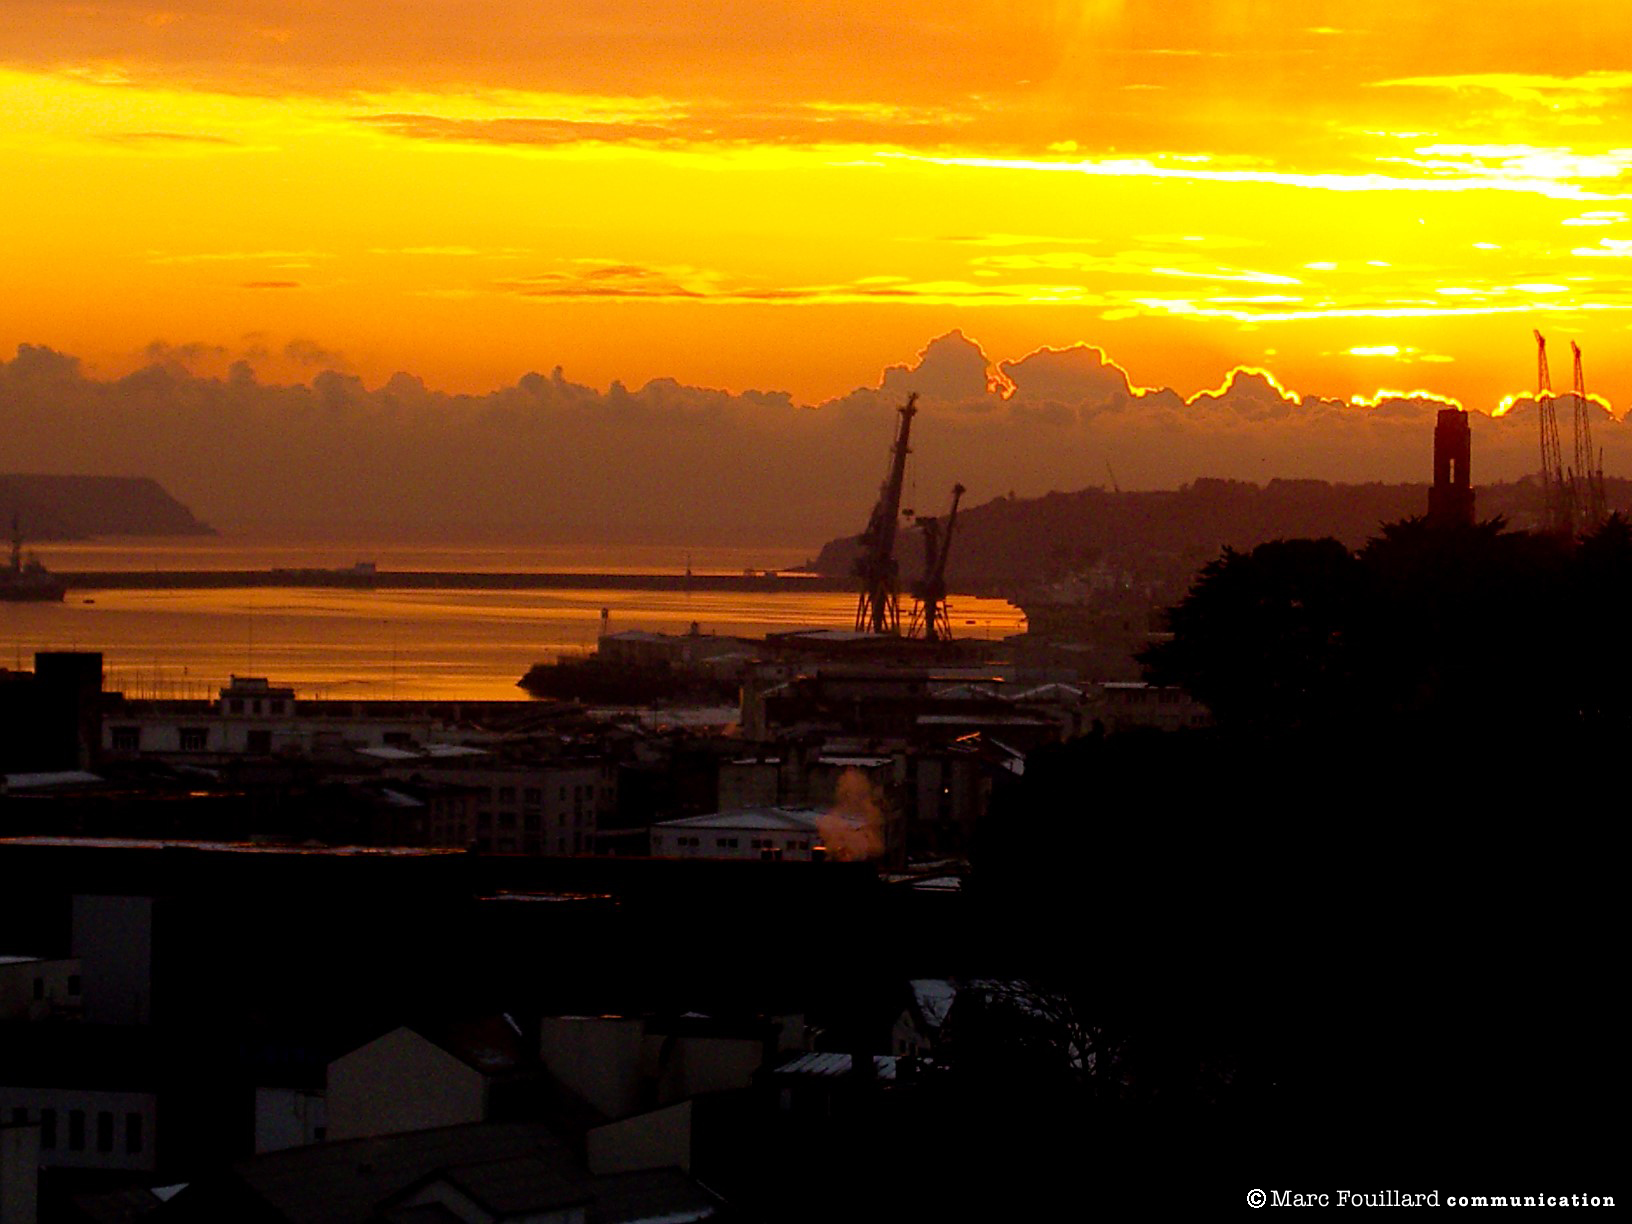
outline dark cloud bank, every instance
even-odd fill
[[[1,470],[153,476],[204,519],[221,526],[527,528],[547,540],[814,544],[861,528],[885,467],[897,404],[917,390],[923,410],[914,427],[913,496],[922,512],[940,510],[955,479],[970,487],[969,505],[1013,492],[1025,496],[1106,483],[1108,462],[1124,488],[1171,488],[1204,475],[1262,481],[1278,476],[1350,481],[1426,481],[1430,474],[1431,424],[1440,404],[1430,399],[1390,399],[1371,409],[1311,396],[1289,400],[1262,374],[1238,370],[1221,391],[1185,399],[1168,388],[1139,393],[1095,347],[1045,350],[995,365],[969,340],[956,331],[929,344],[915,363],[886,369],[880,383],[814,407],[799,406],[784,392],[726,393],[659,379],[633,391],[616,382],[606,392],[570,382],[558,368],[484,395],[446,395],[401,372],[377,388],[330,368],[293,387],[261,384],[245,362],[220,379],[189,374],[184,361],[194,346],[152,346],[153,365],[110,382],[87,376],[75,358],[28,344],[0,368]],[[1474,417],[1474,481],[1517,478],[1535,468],[1537,449],[1534,406],[1523,401],[1504,417]],[[1597,440],[1612,475],[1632,469],[1632,432],[1595,407]],[[309,346],[314,361],[337,355]]]

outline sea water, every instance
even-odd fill
[[[208,697],[234,676],[263,676],[306,697],[522,699],[517,682],[533,663],[592,651],[604,623],[611,631],[644,630],[750,636],[801,628],[850,628],[855,614],[855,595],[804,591],[746,592],[631,591],[596,588],[592,575],[620,573],[735,573],[797,566],[817,550],[786,546],[699,548],[691,553],[668,546],[539,544],[519,535],[467,533],[461,536],[358,535],[341,538],[281,534],[41,544],[40,557],[52,570],[268,570],[274,568],[333,568],[371,561],[382,571],[548,572],[586,574],[583,588],[528,591],[254,587],[192,590],[71,590],[63,604],[0,603],[0,666],[29,668],[38,650],[94,650],[103,652],[107,688],[138,697]],[[949,600],[955,636],[996,639],[1024,630],[1024,614],[1003,600],[953,595]]]

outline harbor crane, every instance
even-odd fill
[[[1603,478],[1601,449],[1595,455],[1591,438],[1590,411],[1585,385],[1581,349],[1571,340],[1573,360],[1574,430],[1575,464],[1573,475],[1574,506],[1577,522],[1583,531],[1589,531],[1601,525],[1607,518],[1607,500]]]
[[[912,588],[916,600],[907,635],[917,637],[921,629],[923,639],[930,643],[950,641],[952,637],[946,599],[946,570],[961,497],[967,491],[963,485],[955,483],[944,533],[935,517],[919,518],[918,523],[924,534],[925,552],[925,567],[923,576]]]
[[[865,531],[860,538],[861,552],[853,565],[853,574],[860,582],[860,591],[855,622],[855,631],[899,635],[899,569],[894,550],[901,509],[901,499],[912,420],[916,413],[917,393],[912,393],[898,410],[899,420],[889,468]]]
[[[1538,355],[1537,393],[1536,399],[1540,424],[1541,454],[1542,517],[1544,530],[1569,540],[1574,534],[1574,516],[1570,489],[1565,480],[1544,335],[1534,329]]]

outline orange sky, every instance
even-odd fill
[[[1081,342],[1100,346],[1138,381],[1194,394],[1238,364],[1265,367],[1298,392],[1338,398],[1420,386],[1486,409],[1533,381],[1532,326],[1586,350],[1593,384],[1622,415],[1632,398],[1632,362],[1622,353],[1632,311],[1631,73],[1615,59],[1632,34],[1632,10],[1619,0],[1553,5],[1476,0],[1372,6],[1297,0],[1034,3],[820,0],[351,0],[6,0],[0,31],[0,141],[6,172],[0,357],[25,341],[73,353],[100,376],[123,375],[162,354],[208,376],[246,358],[264,381],[306,381],[325,366],[360,375],[371,387],[406,369],[435,389],[484,392],[561,363],[580,384],[670,377],[701,387],[782,389],[811,404],[868,383],[952,327],[976,337],[994,361]]]

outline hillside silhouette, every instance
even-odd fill
[[[959,512],[956,543],[948,564],[948,580],[956,589],[978,593],[1076,573],[1110,557],[1169,568],[1177,563],[1191,573],[1226,547],[1243,552],[1271,540],[1332,537],[1354,550],[1376,535],[1381,525],[1423,514],[1427,504],[1428,484],[1341,484],[1318,480],[1276,479],[1264,484],[1204,477],[1171,491],[1119,492],[1097,487],[1033,498],[1001,497]],[[1479,486],[1477,493],[1480,518],[1502,518],[1519,528],[1535,522],[1540,494],[1529,480]],[[849,575],[856,539],[849,537],[828,543],[814,564],[819,573],[837,577]],[[904,534],[897,550],[905,575],[916,574],[924,551],[918,532]],[[1632,508],[1632,480],[1606,480],[1610,509]]]
[[[0,518],[8,528],[14,514],[30,540],[73,539],[99,535],[188,535],[213,534],[213,529],[196,519],[189,509],[169,494],[157,481],[148,478],[80,475],[0,474]]]

